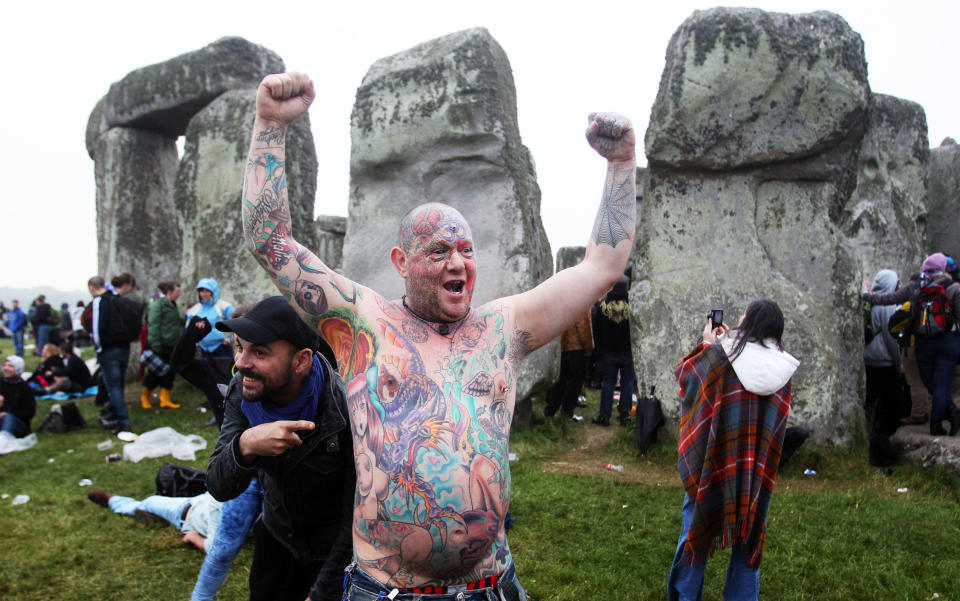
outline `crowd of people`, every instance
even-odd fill
[[[583,261],[523,293],[472,306],[477,268],[470,225],[457,209],[431,201],[403,214],[390,259],[406,286],[403,298],[391,301],[335,272],[293,238],[284,171],[286,127],[307,110],[316,92],[304,74],[269,75],[260,85],[241,205],[244,242],[281,292],[241,311],[219,297],[218,281],[205,277],[195,285],[196,303],[180,314],[181,283],[163,280],[149,299],[142,298],[130,273],[87,281],[92,301],[57,315],[41,297],[26,315],[15,300],[6,320],[17,352],[4,361],[0,397],[1,428],[20,436],[28,432],[35,407],[34,392],[75,391],[88,382],[73,348],[85,333],[96,353],[100,385],[108,399],[99,424],[120,433],[133,428],[123,394],[132,345],[139,342],[145,371],[140,406],[178,409],[170,394],[177,373],[204,391],[221,429],[206,472],[207,494],[190,496],[151,496],[141,501],[97,489],[87,495],[93,503],[142,519],[166,521],[184,533],[184,539],[207,552],[191,599],[212,599],[247,536],[255,538],[249,586],[251,600],[525,600],[505,533],[511,488],[508,449],[520,364],[526,355],[562,335],[561,378],[548,392],[545,413],[579,421],[575,409],[591,356],[600,365],[600,408],[592,423],[609,427],[619,381],[619,424],[628,425],[635,383],[630,338],[627,266],[635,229],[635,136],[629,120],[610,112],[590,115],[586,140],[608,162],[603,196]],[[708,317],[700,339],[674,372],[680,390],[679,473],[685,491],[677,550],[667,578],[669,599],[700,599],[706,561],[717,547],[733,547],[725,589],[726,598],[757,599],[768,509],[781,460],[797,360],[783,349],[785,318],[776,302],[761,298],[748,303],[735,328]],[[928,256],[917,279],[896,290],[896,273],[881,272],[863,299],[881,306],[910,301],[918,371],[933,399],[929,423],[932,434],[956,434],[960,421],[949,395],[949,376],[960,355],[960,335],[942,307],[959,305],[960,286],[949,282],[945,255]],[[892,311],[870,312],[877,328],[865,351],[869,400],[877,406],[872,423],[879,436],[890,430],[889,384],[902,367],[899,348],[890,345]],[[23,381],[23,331],[30,325],[41,362],[30,381]],[[932,288],[942,289],[939,310]]]

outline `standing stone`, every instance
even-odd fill
[[[369,70],[357,92],[352,118],[351,189],[347,234],[344,246],[344,275],[373,288],[391,299],[403,295],[403,283],[389,260],[389,251],[396,243],[399,220],[410,208],[429,201],[443,202],[457,208],[471,224],[479,268],[474,305],[532,288],[552,274],[552,256],[540,218],[540,193],[529,151],[521,144],[516,113],[516,97],[511,68],[503,50],[484,28],[453,33],[376,62]],[[522,419],[528,408],[520,402],[538,386],[552,382],[558,365],[558,346],[553,343],[528,357],[518,376],[516,419]]]
[[[859,152],[857,185],[844,211],[843,230],[850,248],[858,262],[861,276],[872,281],[874,274],[881,269],[894,269],[903,281],[918,270],[925,255],[926,203],[926,182],[929,157],[925,112],[919,104],[886,95],[874,94],[866,132]]]
[[[930,150],[930,157],[927,196],[928,217],[927,222],[928,252],[943,251],[956,258],[960,257],[960,205],[960,146],[951,138],[946,138],[939,147]]]
[[[318,243],[316,254],[327,266],[336,271],[340,272],[343,264],[343,247],[347,224],[347,218],[340,216],[319,215],[315,220],[316,232]]]
[[[244,173],[255,113],[256,89],[230,91],[221,95],[193,117],[187,127],[184,151],[176,184],[176,201],[183,238],[183,255],[180,277],[185,288],[192,288],[201,277],[214,277],[221,285],[221,297],[237,304],[260,301],[265,296],[276,294],[276,287],[247,249],[243,238],[240,205]],[[316,185],[317,160],[306,114],[292,123],[288,131],[286,172],[291,216],[298,242],[309,248],[317,248],[317,238],[312,216]]]
[[[585,253],[585,246],[572,246],[570,247],[562,247],[557,251],[556,262],[556,272],[575,266],[584,260]]]
[[[95,165],[98,248],[98,273],[108,279],[123,272],[132,273],[137,279],[142,293],[149,295],[158,281],[178,277],[180,261],[180,237],[174,200],[174,187],[178,162],[177,151],[172,139],[154,133],[125,128],[114,128],[99,137],[94,153]]]
[[[709,308],[724,307],[727,323],[734,325],[750,300],[763,297],[775,299],[786,315],[785,347],[803,362],[793,380],[792,420],[809,428],[816,441],[851,444],[854,422],[861,417],[862,359],[862,326],[857,295],[859,274],[839,226],[843,209],[856,183],[856,157],[865,128],[870,94],[861,38],[838,16],[823,12],[794,16],[747,9],[696,11],[671,38],[660,88],[645,139],[649,165],[634,259],[631,312],[634,354],[639,382],[657,387],[667,399],[678,389],[672,370],[701,334]],[[676,418],[679,407],[667,402],[666,412]]]
[[[88,122],[86,137],[88,151],[92,157],[97,137],[111,127],[122,125],[156,132],[174,138],[183,135],[191,118],[201,109],[225,91],[234,89],[255,88],[266,74],[284,72],[284,62],[272,51],[239,37],[224,37],[198,50],[183,54],[166,61],[132,71],[121,80],[111,85],[109,92],[94,110]]]
[[[764,164],[809,156],[834,146],[855,125],[863,121],[868,105],[869,92],[862,40],[841,17],[826,12],[798,15],[768,13],[755,9],[720,8],[694,12],[673,35],[668,48],[665,68],[645,139],[647,155],[651,160],[681,167],[723,169]]]

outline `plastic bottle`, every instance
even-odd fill
[[[623,466],[621,465],[610,464],[608,463],[609,464],[604,464],[601,466],[605,469],[607,469],[619,472],[623,472]]]

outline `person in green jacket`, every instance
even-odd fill
[[[160,281],[157,288],[164,295],[149,304],[147,314],[148,333],[147,338],[149,348],[161,359],[169,365],[172,352],[181,334],[183,318],[176,307],[176,301],[180,297],[181,287],[179,283],[172,281]],[[160,407],[175,409],[181,406],[172,402],[170,396],[175,373],[171,368],[161,375],[148,368],[143,380],[143,390],[141,396],[141,404],[144,409],[151,409],[150,396],[153,388],[159,388]]]

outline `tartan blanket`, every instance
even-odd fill
[[[706,561],[716,549],[740,543],[746,547],[751,567],[759,567],[765,539],[766,517],[776,478],[791,399],[790,382],[771,396],[760,397],[743,388],[720,344],[700,343],[676,368],[675,373],[680,389],[681,410],[678,469],[686,492],[694,501],[693,519],[684,547],[683,556],[690,566]]]

